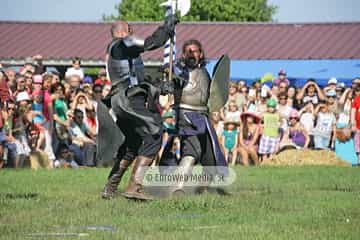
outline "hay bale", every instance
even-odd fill
[[[294,149],[286,150],[276,155],[274,155],[272,159],[265,163],[265,162],[261,165],[269,165],[274,166],[279,165],[298,165],[296,166],[305,165],[321,165],[344,166],[352,166],[349,162],[343,160],[337,156],[335,152],[328,150],[320,150],[298,149],[300,150]]]

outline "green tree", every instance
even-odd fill
[[[273,15],[276,11],[277,7],[272,5],[268,5],[266,0],[192,0],[190,12],[181,21],[237,21],[244,22],[271,21]],[[110,21],[120,19],[131,21],[160,21],[164,19],[165,12],[164,7],[160,7],[159,4],[167,0],[123,0],[114,7],[118,10],[118,15],[103,16],[104,21]]]

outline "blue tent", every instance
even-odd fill
[[[326,85],[328,80],[332,77],[336,77],[339,82],[343,82],[347,85],[350,85],[353,78],[360,76],[360,59],[321,59],[317,60],[231,60],[231,80],[238,80],[242,79],[250,83],[257,79],[262,77],[266,73],[272,73],[276,77],[279,70],[281,69],[285,69],[287,73],[287,77],[294,86],[303,86],[308,78],[313,78],[317,81],[319,85]],[[210,60],[207,66],[210,73],[211,73],[216,62],[216,60]]]

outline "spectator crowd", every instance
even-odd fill
[[[244,81],[230,81],[228,102],[220,112],[211,112],[211,119],[229,164],[257,165],[271,160],[272,156],[283,149],[333,149],[341,158],[354,164],[358,163],[360,148],[360,78],[354,78],[350,87],[338,82],[336,78],[331,78],[326,86],[319,86],[314,79],[309,79],[303,87],[294,87],[287,78],[285,70],[279,70],[278,79],[266,82],[254,81],[250,86]],[[20,69],[10,68],[2,68],[0,72],[0,99],[1,103],[0,120],[0,167],[23,167],[28,162],[41,162],[48,168],[59,167],[106,166],[106,162],[96,158],[96,139],[98,128],[96,109],[97,102],[109,93],[111,84],[104,69],[100,70],[96,79],[86,76],[81,66],[81,58],[73,58],[72,67],[68,68],[63,79],[58,71],[47,72],[42,62],[42,57],[38,55],[30,59]],[[165,129],[174,129],[176,122],[170,106],[164,103],[162,113]],[[179,158],[181,154],[181,147],[176,140],[176,153]],[[164,141],[168,138],[167,132],[164,132]]]
[[[40,55],[26,60],[25,65],[16,71],[15,68],[2,68],[0,74],[0,99],[1,103],[0,126],[0,167],[21,167],[29,163],[37,165],[40,161],[41,166],[50,168],[57,167],[65,167],[94,166],[104,164],[96,160],[96,138],[98,127],[96,112],[96,101],[107,95],[110,90],[110,82],[106,77],[106,69],[101,69],[98,74],[98,78],[94,80],[90,77],[84,75],[80,58],[73,58],[72,67],[67,69],[64,79],[60,78],[60,73],[56,71],[47,72]]]

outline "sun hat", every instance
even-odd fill
[[[253,117],[255,122],[258,123],[261,121],[262,117],[260,115],[253,111],[245,111],[247,112],[243,112],[240,117],[242,121],[245,121],[246,117],[249,116]]]
[[[334,77],[330,78],[328,81],[328,85],[333,84],[337,84],[337,79]]]
[[[233,124],[239,126],[240,124],[239,120],[232,118],[228,118],[224,120],[224,125]]]
[[[292,109],[289,116],[291,118],[297,118],[298,120],[299,116],[299,112],[295,109]]]

